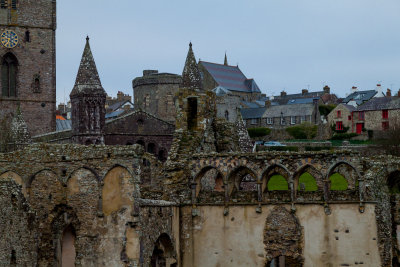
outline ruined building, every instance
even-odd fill
[[[0,2],[0,32],[2,39],[0,47],[1,69],[0,117],[12,115],[16,113],[18,105],[20,105],[22,114],[28,126],[29,132],[33,135],[54,131],[56,126],[55,119],[56,97],[56,51],[55,42],[56,20],[56,0],[26,0],[22,1],[12,0],[6,0]]]
[[[19,151],[0,155],[0,266],[138,266],[145,267],[238,266],[291,266],[397,266],[399,254],[400,196],[400,158],[389,156],[364,157],[352,151],[320,152],[246,152],[245,135],[237,133],[231,123],[217,118],[215,94],[198,87],[198,67],[193,63],[194,56],[190,48],[180,87],[175,98],[177,118],[173,141],[168,159],[163,162],[144,150],[142,145],[122,146],[85,146],[73,144],[36,144]],[[345,188],[337,189],[332,174],[340,175]],[[305,173],[313,181],[314,187],[309,189],[303,185]],[[278,190],[272,187],[272,181],[281,179],[282,188]]]

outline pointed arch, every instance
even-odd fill
[[[150,265],[151,267],[172,266],[176,266],[176,255],[174,247],[172,240],[168,234],[164,233],[162,233],[156,241],[154,245],[154,247],[152,255],[150,261]]]
[[[100,182],[101,180],[101,178],[94,169],[88,166],[80,166],[82,167],[78,167],[73,170],[68,177],[66,181],[67,183],[68,181],[75,172],[82,169],[88,170],[90,172],[95,176],[97,181]]]
[[[3,56],[1,70],[1,78],[2,92],[2,96],[9,97],[16,97],[17,95],[17,77],[18,65],[18,60],[14,54],[10,52],[8,52]]]
[[[76,235],[75,230],[71,224],[64,229],[61,240],[61,266],[66,267],[75,267],[76,251],[75,245]]]
[[[289,185],[291,175],[290,171],[284,166],[280,164],[272,164],[274,165],[270,165],[264,172],[263,170],[261,178],[262,180],[262,192],[264,192],[268,190],[268,184],[271,178],[276,175],[279,175],[286,179],[285,180]]]
[[[309,188],[307,188],[307,185],[311,186],[315,183],[317,189],[322,191],[324,182],[323,179],[323,174],[311,164],[306,164],[297,169],[293,176],[294,187],[295,191],[297,191],[301,182],[302,175],[307,174],[311,176],[309,180],[305,182],[305,190],[308,191],[317,191],[315,190],[309,190]]]
[[[205,191],[210,192],[215,191],[220,192],[224,192],[225,190],[223,183],[223,176],[221,172],[215,167],[211,166],[206,166],[201,169],[194,177],[194,181],[196,182],[196,197],[198,196],[201,191]],[[212,171],[212,173],[209,172]]]
[[[327,176],[327,181],[328,179],[329,181],[333,174],[337,173],[341,175],[346,181],[348,186],[346,188],[354,190],[357,183],[361,176],[360,175],[358,171],[353,165],[348,162],[344,161],[340,161],[335,163],[328,169]],[[339,180],[342,177],[338,177]]]
[[[238,166],[229,173],[227,181],[228,183],[228,195],[231,196],[234,192],[238,191],[242,191],[242,189],[244,189],[243,191],[254,191],[257,189],[251,190],[253,189],[242,188],[241,187],[241,183],[243,182],[247,182],[256,184],[257,178],[256,172],[252,169],[246,166],[241,165],[239,166]]]

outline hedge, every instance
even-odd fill
[[[340,133],[333,135],[331,139],[332,140],[347,140],[352,138],[356,136],[358,136],[358,134],[356,133]]]
[[[258,127],[254,128],[250,128],[249,127],[248,132],[251,138],[262,137],[270,134],[271,133],[271,129],[264,127]]]
[[[312,124],[308,122],[305,122],[299,125],[286,128],[286,130],[293,138],[298,139],[314,139],[317,134],[317,130],[318,130],[317,126]]]

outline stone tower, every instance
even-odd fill
[[[89,37],[86,38],[86,43],[80,64],[74,87],[70,95],[72,110],[72,120],[73,142],[76,143],[89,145],[90,144],[104,144],[105,105],[106,93],[102,86],[90,47],[89,42]]]
[[[55,63],[56,57],[55,39],[56,23],[56,0],[1,0],[0,5],[0,99],[0,117],[9,116],[14,113],[20,105],[22,115],[27,124],[29,130],[32,135],[55,131],[56,87],[56,67]]]

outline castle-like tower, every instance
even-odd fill
[[[21,114],[27,123],[29,131],[33,135],[55,131],[56,87],[56,53],[55,42],[56,20],[56,0],[1,0],[0,5],[0,109],[0,117],[15,115],[19,105],[21,109]]]
[[[76,143],[89,145],[90,144],[104,144],[105,105],[106,93],[102,86],[91,50],[89,43],[89,37],[86,38],[86,43],[76,79],[75,85],[70,95],[72,110],[72,120],[73,142]]]

